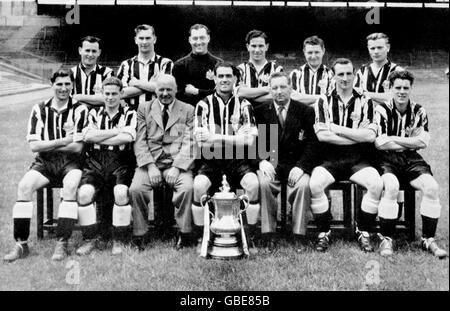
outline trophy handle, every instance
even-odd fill
[[[210,200],[210,196],[206,194],[202,196],[200,200],[200,203],[203,208],[205,207],[206,203]]]
[[[239,211],[238,215],[242,214],[245,210],[246,211],[249,205],[249,199],[247,195],[245,194],[244,194],[240,196],[239,199],[244,202],[245,208]]]

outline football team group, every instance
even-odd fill
[[[269,38],[263,31],[252,30],[244,37],[249,60],[236,66],[209,53],[210,32],[207,26],[195,23],[189,30],[190,54],[174,62],[155,53],[156,33],[151,25],[136,26],[134,39],[138,50],[137,55],[122,62],[117,71],[97,63],[101,53],[101,39],[92,36],[82,37],[78,49],[81,60],[74,68],[57,70],[50,79],[54,96],[33,106],[28,123],[27,140],[36,157],[30,168],[19,182],[16,203],[12,206],[14,246],[3,258],[10,263],[29,254],[28,240],[33,209],[33,192],[47,185],[62,187],[57,219],[56,234],[57,241],[52,260],[62,260],[69,255],[68,243],[75,225],[81,226],[83,240],[75,252],[81,256],[90,254],[93,250],[111,245],[113,255],[122,254],[125,243],[144,250],[149,232],[149,224],[164,206],[156,204],[154,193],[168,188],[172,190],[173,215],[178,229],[175,249],[200,245],[205,221],[202,198],[217,192],[225,175],[232,190],[241,189],[249,197],[244,219],[250,250],[257,254],[259,248],[273,250],[277,245],[278,195],[283,184],[287,186],[287,200],[291,208],[292,237],[305,236],[309,214],[313,214],[317,232],[314,243],[315,250],[323,252],[330,248],[331,216],[328,187],[336,182],[347,180],[362,186],[365,190],[357,215],[356,241],[363,252],[379,251],[381,256],[393,256],[395,248],[393,239],[399,214],[398,198],[401,188],[412,187],[421,191],[420,213],[422,221],[420,247],[440,259],[448,255],[434,240],[441,211],[438,185],[429,166],[417,151],[427,147],[430,140],[428,118],[424,107],[410,98],[414,80],[413,74],[390,61],[388,57],[390,46],[388,35],[374,32],[367,37],[367,48],[372,61],[358,69],[347,58],[338,58],[328,67],[322,62],[325,52],[325,42],[317,36],[305,38],[302,48],[306,62],[289,73],[266,57],[269,47]]]

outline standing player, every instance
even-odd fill
[[[98,59],[101,54],[101,41],[99,38],[92,36],[87,36],[81,39],[81,44],[78,50],[81,60],[79,64],[70,69],[74,79],[74,85],[72,93],[74,99],[92,105],[98,106],[104,104],[100,95],[102,83],[105,79],[114,75],[114,73],[112,69],[108,67],[102,66],[97,63]]]
[[[136,139],[136,111],[120,106],[120,99],[123,92],[123,85],[118,78],[112,77],[106,79],[103,83],[104,106],[97,110],[91,109],[89,115],[89,125],[83,130],[84,140],[88,144],[86,164],[84,170],[78,195],[79,209],[79,222],[83,229],[84,244],[75,251],[79,255],[88,255],[95,247],[95,239],[98,228],[100,230],[101,238],[106,241],[110,238],[110,229],[113,225],[113,254],[120,254],[122,250],[120,244],[130,223],[131,217],[131,207],[129,203],[128,190],[134,171],[134,157],[131,143]],[[98,211],[100,228],[96,227],[96,211]]]
[[[413,187],[421,191],[423,195],[420,207],[420,212],[422,219],[422,229],[421,248],[440,258],[447,257],[447,252],[439,247],[434,239],[438,222],[441,212],[441,206],[439,200],[439,187],[432,175],[431,168],[416,151],[427,147],[430,139],[428,128],[428,119],[425,109],[420,105],[410,100],[410,94],[414,80],[413,74],[408,71],[395,71],[390,74],[389,81],[391,88],[392,98],[389,102],[378,105],[375,112],[376,118],[379,128],[379,135],[375,142],[376,146],[379,150],[380,165],[383,173],[382,177],[384,184],[384,194],[379,205],[380,231],[381,242],[380,247],[380,255],[389,256],[393,254],[393,246],[392,239],[395,229],[395,224],[398,213],[397,197],[399,190],[400,184],[408,183]]]
[[[201,197],[211,189],[218,189],[224,173],[232,188],[236,189],[240,185],[248,196],[249,204],[247,211],[247,221],[249,225],[255,226],[260,208],[259,201],[259,184],[254,163],[250,160],[248,147],[253,145],[258,134],[251,104],[247,100],[234,96],[234,87],[237,81],[238,69],[229,63],[218,63],[214,70],[216,91],[199,102],[196,107],[195,112],[194,134],[197,141],[202,146],[202,155],[194,182],[194,195],[192,209],[194,220],[194,224],[200,227],[204,225],[203,210],[200,204]],[[242,157],[237,157],[240,150]],[[227,151],[232,150],[231,156]]]
[[[358,70],[354,85],[357,90],[365,96],[377,102],[383,102],[389,99],[389,95],[386,91],[388,88],[388,81],[387,79],[390,73],[397,70],[401,70],[403,69],[396,64],[391,62],[388,58],[388,54],[390,50],[390,45],[388,36],[383,33],[374,33],[367,36],[367,46],[372,62],[364,65]]]
[[[214,92],[214,76],[213,71],[216,64],[223,61],[221,59],[208,52],[208,45],[210,41],[210,30],[204,25],[200,24],[196,24],[190,27],[189,36],[189,41],[192,51],[187,55],[175,62],[173,70],[173,76],[175,77],[178,87],[177,99],[190,104],[195,107],[199,100]]]
[[[253,105],[260,105],[256,100],[259,98],[264,98],[270,93],[269,88],[269,78],[272,73],[284,71],[283,70],[282,66],[278,66],[274,61],[268,61],[266,58],[266,54],[269,48],[269,43],[267,35],[263,32],[259,30],[253,30],[248,32],[245,38],[247,50],[249,54],[249,60],[239,65],[238,68],[240,71],[240,78],[238,91],[238,95],[251,101]]]
[[[16,244],[11,252],[5,256],[3,260],[11,262],[29,255],[28,242],[30,222],[33,213],[32,194],[38,189],[49,184],[63,184],[62,199],[58,209],[57,244],[51,260],[63,260],[67,255],[68,240],[71,236],[73,227],[78,217],[78,205],[76,199],[77,190],[81,176],[83,140],[82,131],[86,123],[88,111],[83,104],[74,102],[70,96],[73,85],[73,78],[68,70],[59,70],[53,74],[51,80],[54,96],[50,99],[33,106],[28,125],[27,140],[32,151],[38,153],[30,169],[19,182],[17,201],[13,207],[14,237]]]
[[[312,36],[305,39],[303,43],[303,52],[305,57],[306,63],[298,69],[294,69],[290,74],[290,78],[292,79],[292,84],[293,90],[301,94],[320,95],[320,94],[329,95],[332,89],[332,76],[333,78],[332,70],[322,63],[325,52],[325,45],[323,40],[316,36]]]
[[[128,105],[132,110],[137,110],[139,104],[156,98],[155,92],[157,76],[161,73],[167,74],[171,74],[173,63],[170,59],[161,56],[155,53],[155,44],[157,39],[155,31],[153,27],[146,24],[135,27],[135,43],[138,48],[138,55],[126,60],[121,63],[117,76],[122,82],[124,86],[124,93],[123,98],[125,98]]]
[[[311,208],[314,214],[319,233],[317,241],[316,250],[325,251],[329,245],[330,224],[331,216],[328,199],[324,192],[327,187],[336,181],[348,179],[366,188],[367,192],[363,197],[359,214],[357,234],[359,243],[362,250],[368,252],[373,251],[369,233],[374,226],[383,185],[382,181],[376,169],[371,166],[370,148],[376,137],[377,127],[373,119],[374,109],[371,101],[365,99],[353,89],[354,69],[350,60],[341,58],[335,61],[332,68],[336,83],[336,87],[329,97],[319,99],[315,105],[316,115],[315,130],[319,141],[323,142],[323,164],[313,169],[310,181],[311,199]]]

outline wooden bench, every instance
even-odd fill
[[[57,189],[62,187],[62,185],[58,185],[52,186],[53,185],[48,185],[37,190],[37,235],[38,239],[42,239],[44,236],[44,231],[52,233],[56,228],[56,220],[53,215],[53,189]],[[46,213],[46,219],[44,222],[44,210]]]
[[[327,188],[329,203],[331,208],[333,199],[329,194],[330,191],[337,191],[341,192],[342,202],[343,204],[342,219],[337,219],[334,214],[331,223],[331,230],[350,236],[355,232],[356,226],[354,215],[354,209],[356,197],[355,195],[356,191],[356,185],[349,181],[335,182]],[[289,216],[287,212],[287,187],[286,183],[282,183],[280,196],[280,218],[279,229],[280,233],[285,234],[289,232],[288,220]],[[314,222],[310,221],[307,226],[307,232],[315,232],[317,228]]]

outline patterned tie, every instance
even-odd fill
[[[278,109],[278,117],[280,125],[281,125],[282,129],[284,129],[285,124],[285,120],[283,114],[283,112],[285,108],[284,106],[279,106]]]
[[[169,118],[168,109],[168,105],[164,105],[162,116],[163,124],[164,129],[165,129]]]

